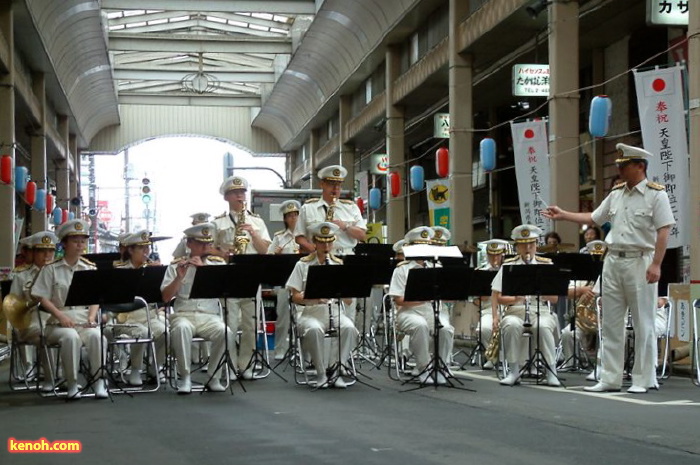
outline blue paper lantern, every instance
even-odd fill
[[[483,138],[480,143],[480,158],[482,166],[485,171],[489,172],[495,169],[496,165],[496,144],[494,139],[490,138]]]
[[[370,189],[369,194],[369,207],[374,210],[380,209],[381,205],[381,199],[382,201],[381,190],[375,187]]]
[[[601,95],[593,98],[591,102],[589,117],[589,132],[594,137],[605,137],[609,130],[612,113],[612,103],[609,97]]]
[[[75,219],[75,213],[72,211],[70,211],[68,215],[68,220],[71,221]]]
[[[45,209],[46,207],[46,190],[44,189],[37,189],[36,197],[34,201],[33,208],[34,209],[40,211]]]
[[[63,212],[61,208],[59,207],[55,207],[52,212],[52,222],[55,226],[59,226],[62,222]]]
[[[424,189],[424,180],[425,182],[424,167],[417,165],[410,167],[410,183],[411,189],[415,191],[419,191]]]
[[[28,171],[27,167],[21,166],[15,166],[15,188],[17,192],[21,193],[25,193],[28,180]]]

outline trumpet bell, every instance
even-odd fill
[[[18,330],[23,330],[29,328],[31,321],[31,314],[30,310],[34,303],[14,294],[8,294],[3,300],[2,305],[2,309],[7,319],[14,328]]]

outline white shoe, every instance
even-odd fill
[[[93,385],[94,394],[96,399],[103,399],[108,398],[108,394],[107,390],[105,386],[105,381],[101,379],[98,379]]]
[[[599,381],[599,374],[597,377],[596,372],[595,370],[594,370],[587,375],[586,378],[587,381]]]
[[[140,372],[141,371],[132,369],[128,379],[128,384],[132,385],[133,386],[142,386],[143,383],[141,377]]]
[[[520,373],[518,369],[518,371],[513,370],[509,372],[509,373],[506,377],[499,381],[501,385],[512,386],[519,382],[520,377]]]
[[[208,386],[208,390],[214,392],[223,392],[225,391],[225,387],[221,384],[220,380],[216,378],[214,378],[209,382]]]
[[[548,372],[546,376],[546,384],[552,387],[559,387],[562,385],[561,384],[557,377],[555,373]]]
[[[347,385],[340,375],[334,382],[333,385],[336,388],[346,389]]]
[[[246,380],[250,380],[254,379],[254,372],[252,367],[248,367],[242,374],[242,378]]]
[[[589,392],[619,392],[621,388],[602,382],[598,382],[597,385],[584,387],[584,391]]]
[[[275,353],[274,358],[274,360],[278,360],[276,361],[283,360],[285,358],[284,354],[279,354]]]
[[[72,385],[68,386],[67,393],[67,399],[70,400],[77,400],[81,398],[81,393],[79,387],[77,383]],[[54,389],[51,386],[51,389],[47,392],[50,392]]]
[[[315,383],[316,383],[316,388],[324,389],[328,387],[328,379],[324,373],[323,375],[317,376]]]
[[[486,370],[493,370],[494,368],[494,364],[490,361],[486,361],[483,366],[483,369]]]
[[[431,374],[430,372],[426,372],[422,374],[421,374],[418,379],[419,383],[425,385],[433,385],[434,381],[432,377],[430,376]]]
[[[186,376],[179,380],[178,385],[178,391],[177,389],[178,394],[190,394],[191,392],[191,378],[190,376]]]
[[[438,373],[437,376],[437,384],[440,385],[446,385],[447,383],[447,378],[442,373]]]
[[[627,389],[628,394],[629,393],[636,394],[640,394],[647,393],[647,388],[640,386],[636,385],[632,385],[631,387]]]

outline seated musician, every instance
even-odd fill
[[[486,347],[492,338],[493,330],[494,313],[498,311],[497,305],[492,303],[490,296],[481,296],[474,299],[474,303],[480,310],[480,320],[477,329],[481,342]],[[500,239],[493,239],[483,242],[486,248],[487,258],[487,262],[477,270],[496,271],[502,266],[504,256],[509,244],[508,242]],[[484,364],[484,369],[493,369],[494,365],[491,361],[487,360]]]
[[[511,386],[518,382],[521,375],[521,369],[528,358],[528,338],[532,341],[534,349],[539,342],[539,349],[550,369],[546,370],[546,382],[551,386],[561,386],[556,374],[555,337],[557,329],[556,319],[550,312],[548,303],[557,303],[558,296],[540,296],[539,311],[539,319],[537,318],[538,304],[535,296],[508,296],[502,294],[503,267],[502,266],[492,283],[492,298],[500,305],[506,306],[504,316],[500,324],[506,359],[509,364],[510,373],[499,383]],[[542,233],[541,229],[533,225],[524,224],[513,229],[511,237],[515,242],[517,256],[505,261],[503,265],[533,265],[552,264],[551,260],[535,255],[538,239]],[[530,338],[523,336],[526,321],[531,324],[532,333]],[[494,325],[499,324],[497,313],[494,317]],[[525,311],[529,303],[529,312]]]
[[[74,273],[78,271],[97,269],[93,263],[82,257],[87,245],[89,224],[82,220],[71,220],[59,227],[57,233],[64,249],[64,257],[44,266],[39,273],[31,290],[32,296],[40,301],[41,307],[51,315],[47,321],[46,337],[48,344],[60,344],[60,356],[66,381],[68,399],[78,399],[81,395],[78,386],[77,376],[80,363],[81,347],[86,346],[90,368],[90,376],[93,390],[97,399],[108,397],[101,370],[105,361],[106,340],[100,336],[100,330],[97,326],[98,305],[65,307],[65,303]]]
[[[410,335],[409,347],[416,359],[416,366],[411,375],[419,376],[419,383],[430,383],[434,381],[430,376],[428,369],[431,360],[430,349],[431,336],[435,330],[435,319],[431,302],[410,302],[404,300],[409,271],[415,268],[421,268],[431,266],[431,264],[422,260],[407,260],[398,264],[393,273],[389,293],[393,297],[397,310],[397,329]],[[440,347],[435,348],[443,361],[447,362],[453,342],[454,328],[450,323],[446,312],[440,309],[439,318],[439,341]],[[405,242],[404,247],[416,244],[431,244],[434,234],[433,229],[424,226],[412,229],[404,237]],[[438,373],[437,381],[440,385],[446,383],[443,373]]]
[[[339,228],[335,223],[322,222],[310,227],[309,232],[316,250],[297,262],[286,284],[292,295],[292,302],[303,307],[298,323],[302,349],[310,354],[311,360],[317,371],[316,386],[322,388],[330,386],[344,389],[347,385],[342,377],[344,373],[342,365],[349,359],[352,349],[356,346],[359,334],[352,321],[339,309],[339,305],[335,300],[317,299],[305,299],[304,295],[309,266],[341,265],[342,261],[331,253],[336,234]],[[334,360],[338,353],[334,350],[329,353],[324,342],[326,332],[339,329],[340,360]],[[326,369],[333,365],[332,360],[340,364],[339,372],[326,373]],[[352,299],[343,299],[343,307],[350,303]]]
[[[186,229],[184,233],[187,238],[186,245],[190,252],[187,256],[176,259],[168,266],[161,287],[164,302],[169,302],[172,298],[176,298],[173,305],[174,313],[170,316],[171,334],[171,346],[177,359],[178,383],[178,394],[189,394],[191,390],[191,344],[193,336],[199,336],[212,342],[210,371],[221,359],[226,347],[225,334],[228,338],[228,347],[234,347],[234,340],[221,315],[218,299],[193,299],[189,297],[197,268],[206,265],[225,265],[225,260],[211,253],[215,230],[214,223],[202,223]],[[221,392],[225,390],[219,379],[221,372],[215,373],[208,385],[208,389],[215,392]]]
[[[120,314],[117,321],[128,326],[118,329],[118,334],[124,334],[131,338],[148,338],[149,316],[147,312],[150,312],[150,325],[152,336],[155,340],[156,350],[156,360],[159,367],[163,366],[165,359],[165,323],[163,318],[159,316],[157,310],[143,308],[132,312]],[[136,269],[148,266],[155,266],[149,258],[151,247],[151,232],[143,230],[129,235],[122,241],[125,247],[124,260],[115,264],[115,268]],[[143,366],[145,344],[135,344],[130,348],[131,371],[128,381],[130,385],[141,386],[142,382],[140,373]],[[155,367],[151,367],[151,375],[154,377],[159,375]]]

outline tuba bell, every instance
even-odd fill
[[[16,330],[23,330],[29,328],[31,321],[31,314],[30,310],[38,303],[35,301],[28,300],[20,296],[13,294],[8,294],[3,300],[2,305],[2,309],[8,320]]]
[[[595,297],[591,297],[590,295],[583,295],[577,300],[575,309],[576,315],[576,326],[585,334],[595,334],[598,328],[598,321],[597,312],[595,306]]]

